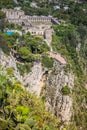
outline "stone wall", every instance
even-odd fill
[[[12,19],[18,19],[22,16],[24,16],[24,11],[15,9],[2,9],[2,11],[6,13],[6,17],[9,19],[7,20]]]
[[[46,35],[46,37],[50,35],[52,31],[51,32],[52,28],[51,30],[51,25],[46,25],[38,24],[40,25],[36,25],[24,26],[23,29],[25,33],[30,32],[32,36],[33,35],[42,35],[43,36],[48,33],[48,35]],[[47,32],[47,30],[48,30],[48,31]]]
[[[17,24],[21,24],[23,20],[22,19],[24,16],[24,11],[16,9],[2,9],[3,12],[6,13],[6,16],[9,22],[12,23]]]
[[[15,23],[18,24],[19,22],[19,24],[23,22],[25,21],[23,20],[26,20],[31,23],[34,22],[41,22],[46,23],[44,22],[48,23],[49,22],[50,23],[59,24],[58,21],[51,16],[29,16],[24,14],[24,11],[18,8],[13,8],[15,9],[2,9],[2,11],[6,13],[6,16],[9,22]]]

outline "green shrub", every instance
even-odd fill
[[[0,33],[0,47],[3,51],[5,53],[9,55],[10,49],[9,45],[8,47],[8,42],[4,35],[1,35]]]
[[[61,91],[63,95],[67,95],[70,94],[70,90],[68,86],[67,85],[65,86],[61,89]]]
[[[21,59],[26,61],[30,61],[30,62],[34,60],[33,54],[31,53],[27,47],[21,47],[18,52]]]
[[[7,68],[6,70],[8,75],[13,75],[14,71],[13,68]]]
[[[53,58],[50,58],[46,56],[43,56],[42,59],[42,64],[43,66],[48,68],[52,68],[53,66],[54,61]]]
[[[21,75],[25,75],[23,74],[28,73],[30,72],[33,65],[33,63],[31,62],[29,63],[27,62],[23,64],[17,63],[17,67]]]

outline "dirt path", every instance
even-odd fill
[[[60,63],[65,64],[67,63],[65,59],[59,54],[58,53],[50,52],[50,57],[51,57],[59,61]]]

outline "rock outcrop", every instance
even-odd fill
[[[23,84],[23,80],[21,75],[20,74],[16,65],[16,60],[12,55],[8,56],[5,54],[4,53],[1,49],[0,51],[0,63],[3,67],[8,68],[13,68],[14,72],[14,76]]]
[[[74,85],[74,76],[69,72],[70,73],[66,73],[64,69],[64,65],[63,65],[56,61],[54,64],[54,67],[52,71],[48,76],[46,84],[46,92],[45,90],[46,104],[47,110],[54,114],[55,115],[62,120],[65,124],[69,124],[72,114],[72,101],[73,103],[71,96],[69,95],[64,95],[61,91],[62,87],[66,86],[66,84],[69,88],[71,93],[72,93],[72,89]]]
[[[14,76],[25,86],[26,86],[26,89],[31,92],[34,93],[39,96],[41,92],[41,82],[43,75],[44,71],[42,69],[41,63],[37,63],[33,65],[35,66],[33,66],[30,73],[28,74],[24,74],[24,76],[20,75],[19,71],[16,64],[17,63],[16,59],[11,55],[9,56],[5,55],[0,49],[0,63],[3,67],[8,68],[13,68],[14,72]]]
[[[25,75],[23,79],[24,81],[24,83],[25,87],[27,83],[27,90],[29,90],[29,91],[37,94],[37,96],[39,96],[41,92],[41,87],[40,86],[42,78],[44,71],[43,72],[41,63],[37,63],[33,65],[35,66],[32,67],[32,71],[28,74]]]
[[[43,86],[45,85],[46,87],[45,91],[46,105],[47,110],[54,114],[55,115],[59,118],[64,122],[68,124],[70,121],[72,114],[72,97],[69,95],[63,95],[63,93],[61,91],[62,87],[67,85],[72,93],[72,89],[74,85],[74,77],[70,72],[66,73],[64,69],[64,65],[57,61],[54,62],[54,66],[53,67],[46,76],[44,74],[46,70],[44,69],[43,71],[41,63],[36,63],[32,68],[30,73],[22,75],[20,75],[19,71],[16,65],[17,61],[16,60],[12,55],[8,56],[6,56],[0,49],[0,64],[6,68],[10,68],[9,67],[13,68],[14,72],[14,76],[25,86],[27,90],[33,93],[36,93],[38,97],[39,96],[41,92]],[[46,84],[43,83],[47,82],[46,83]]]

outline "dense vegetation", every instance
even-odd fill
[[[5,12],[4,14],[1,10],[0,13],[0,32],[3,32],[6,27],[7,23],[8,22],[4,19],[6,18]]]
[[[27,33],[26,35],[19,36],[19,34],[15,33],[11,35],[8,35],[4,33],[0,34],[0,46],[3,50],[5,52],[7,51],[8,54],[10,48],[10,52],[12,50],[14,50],[14,54],[15,52],[18,58],[19,57],[21,60],[29,62],[29,61],[31,62],[35,60],[39,60],[41,56],[41,54],[45,53],[50,50],[49,49],[49,48],[45,42],[41,37],[35,36],[31,36],[31,35]]]
[[[52,68],[53,66],[54,61],[53,58],[50,58],[45,55],[43,56],[42,57],[42,64],[43,66],[48,68]]]
[[[70,90],[68,86],[67,85],[63,87],[62,87],[61,91],[63,95],[67,95],[70,94]]]
[[[0,9],[3,8],[7,8],[5,7],[9,8],[12,8],[16,6],[15,2],[12,0],[0,0]]]
[[[49,113],[48,114],[45,110],[45,107],[42,101],[36,97],[36,95],[31,94],[25,90],[23,86],[17,80],[13,75],[13,71],[12,68],[3,69],[2,65],[1,67],[0,65],[0,129],[3,130],[58,130],[58,120]]]

